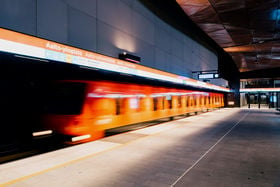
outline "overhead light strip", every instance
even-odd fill
[[[43,39],[12,31],[0,28],[0,51],[6,52],[42,59],[51,60],[83,66],[116,72],[132,75],[160,80],[191,86],[198,88],[208,89],[213,90],[227,92],[231,91],[227,88],[199,81],[185,77],[170,73],[154,69],[107,56],[65,45]]]
[[[244,89],[240,89],[240,92],[244,93],[255,92],[280,92],[280,88],[242,88]]]

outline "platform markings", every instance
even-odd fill
[[[84,156],[79,158],[62,163],[55,166],[49,167],[51,168],[44,169],[40,171],[35,172],[31,174],[26,175],[12,180],[3,183],[1,184],[0,182],[0,187],[4,187],[12,185],[12,184],[20,182],[36,176],[43,174],[56,169],[64,167],[89,158],[111,151],[124,146],[128,145],[137,141],[140,141],[146,138],[148,138],[156,135],[162,133],[162,131],[160,131],[152,134],[150,134],[147,136],[142,137],[125,143],[115,143],[116,145],[112,147]],[[171,128],[176,128],[179,126],[174,126]],[[171,122],[166,122],[163,124],[167,124]],[[100,140],[96,140],[99,141],[103,141],[101,138]],[[165,129],[168,130],[170,129]],[[128,131],[127,133],[129,133]],[[115,136],[117,136],[116,134]]]
[[[250,111],[248,112],[237,122],[223,135],[220,139],[205,152],[197,161],[182,174],[170,187],[174,187],[181,179],[191,171],[191,169],[195,167],[209,152],[214,149],[216,145],[220,143],[236,126],[250,113]]]
[[[42,170],[17,178],[10,181],[5,182],[1,184],[0,182],[0,187],[5,187],[21,181],[28,179],[33,177],[50,171],[53,170],[64,167],[71,164],[87,159],[100,154],[108,152],[117,148],[123,146],[123,144],[117,144],[113,146],[97,152],[72,160],[59,164],[56,165]]]
[[[8,186],[21,181],[26,180],[35,176],[40,175],[59,168],[78,162],[82,160],[84,160],[100,154],[105,153],[110,151],[121,147],[132,143],[138,141],[142,140],[149,137],[154,136],[158,134],[162,133],[162,131],[159,131],[148,135],[126,143],[120,144],[118,144],[114,146],[88,155],[63,163],[57,165],[40,171],[24,176],[5,182],[1,184],[0,182],[0,187],[3,187]],[[179,179],[174,182],[171,186],[175,185],[187,172],[185,172]],[[230,129],[230,131],[244,118],[245,118],[245,116]],[[202,158],[200,158],[192,167],[187,170],[189,170],[195,166]],[[169,121],[161,124],[159,125],[167,124],[167,127],[170,122],[171,121]],[[171,125],[174,126],[171,128],[177,128],[181,126],[174,125]],[[228,134],[230,132],[227,132],[222,138]],[[203,157],[207,154],[210,150],[206,152],[206,153]],[[168,128],[168,129],[164,129],[163,131],[168,130],[170,129]],[[213,146],[212,147],[219,143],[219,141]],[[178,119],[179,121],[185,119]],[[101,139],[97,141],[102,141],[102,139]],[[128,132],[126,133],[130,133],[132,132]],[[192,116],[195,117],[197,116]],[[178,120],[173,120],[176,121]]]

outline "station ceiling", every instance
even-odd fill
[[[215,46],[211,40],[211,39],[226,53],[230,56],[238,69],[242,78],[247,78],[280,77],[280,47],[280,0],[171,0],[161,1],[161,6],[159,0],[149,0],[151,1],[169,14],[176,14],[175,19],[179,19],[183,28],[184,26],[184,22],[189,22],[188,18],[211,38],[206,42],[212,46]],[[171,6],[173,2],[173,13],[164,8],[166,6]],[[187,17],[182,16],[182,12],[178,14],[181,10]],[[155,12],[158,13],[159,9]],[[176,11],[176,6],[178,7]],[[162,17],[167,17],[166,15]]]
[[[269,68],[280,67],[280,35],[279,31],[280,27],[280,7],[279,0],[176,0],[177,2],[187,15],[204,31],[226,51],[230,54],[241,72]]]

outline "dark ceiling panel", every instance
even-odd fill
[[[224,30],[219,30],[215,32],[208,33],[209,36],[211,37],[218,43],[222,46],[224,47],[227,46],[231,46],[233,43],[232,39],[226,30],[227,29],[222,29]]]
[[[280,67],[280,0],[207,0],[199,1],[177,0],[177,2],[189,17],[205,32],[227,52],[229,53],[235,62],[240,72],[276,68]],[[196,11],[191,14],[188,14],[189,10],[188,4],[196,5],[204,8]],[[182,2],[186,3],[183,6]]]
[[[275,39],[277,36],[276,37],[275,32],[263,31],[257,30],[259,31],[255,31],[252,33],[253,37],[253,42],[266,41],[268,41],[275,40]]]
[[[208,7],[190,16],[192,20],[196,22],[197,24],[202,23],[217,23],[215,24],[221,23],[221,22],[218,15],[216,13],[212,6],[208,6]]]
[[[279,3],[278,0],[245,0],[247,9],[250,10],[254,10],[258,11],[270,9],[274,9],[277,8]]]
[[[243,54],[239,53],[232,53],[230,54],[235,62],[237,62],[236,66],[240,68],[238,69],[243,68],[247,68],[247,65]]]
[[[235,45],[239,45],[246,44],[250,43],[252,41],[252,37],[251,30],[250,30],[246,28],[233,26],[227,25],[225,27],[232,39],[235,43]]]
[[[247,13],[246,9],[242,8],[243,9],[238,9],[233,11],[223,12],[218,14],[223,24],[226,25],[238,27],[241,27],[248,28],[248,25],[249,21],[247,17]]]
[[[244,0],[223,0],[215,1],[211,0],[213,1],[209,1],[213,3],[210,3],[215,7],[216,11],[220,14],[220,13],[231,12],[236,11],[240,9],[244,9],[245,8],[245,4]]]
[[[198,24],[200,28],[202,28],[205,32],[209,34],[209,33],[214,32],[221,30],[224,30],[224,26],[222,24],[208,23],[204,23],[202,24]]]
[[[183,7],[188,7],[183,10],[187,13],[187,14],[191,16],[197,13],[198,12],[202,11],[208,7],[209,6],[194,5],[191,4],[187,5],[183,5]]]

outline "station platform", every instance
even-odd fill
[[[280,113],[274,109],[252,109],[226,108],[202,114],[168,122],[153,126],[129,132],[108,137],[92,142],[74,146],[0,165],[0,186],[25,187],[77,187],[90,187],[94,186],[101,187],[159,186],[208,186],[280,186]]]

